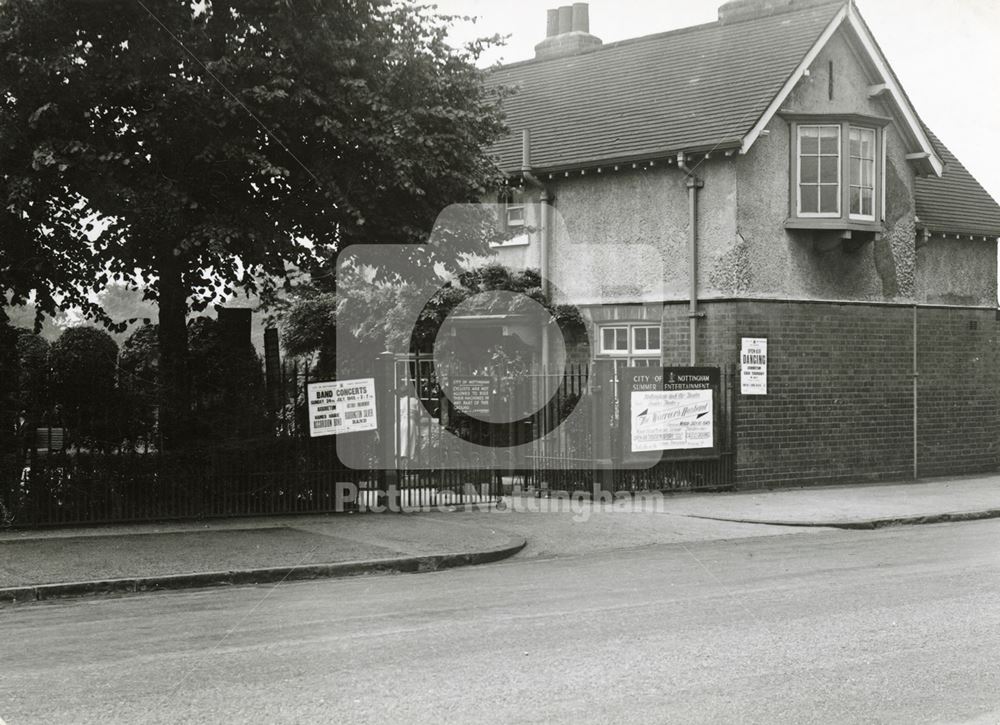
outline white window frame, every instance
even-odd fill
[[[634,355],[644,355],[651,356],[653,355],[660,356],[662,348],[662,334],[660,326],[656,325],[633,325],[630,330],[630,349]],[[648,347],[639,348],[636,342],[636,333],[641,330],[646,331],[646,336],[647,344],[649,339],[648,330],[656,330],[657,334],[658,344],[656,348]]]
[[[885,221],[886,193],[886,152],[889,118],[852,114],[804,114],[788,113],[782,115],[789,124],[789,216],[785,224],[786,228],[797,229],[878,231],[880,223]],[[802,211],[802,139],[808,129],[838,127],[838,213]],[[856,131],[874,135],[874,145],[871,158],[865,161],[873,172],[870,188],[873,196],[871,214],[859,214],[851,212],[852,169],[851,136]],[[822,188],[819,176],[815,183],[817,189]]]
[[[607,325],[599,328],[600,344],[600,354],[619,357],[629,355],[631,348],[629,327],[626,325]],[[621,349],[617,348],[617,334],[615,334],[615,339],[616,347],[612,349],[605,348],[605,332],[612,331],[617,332],[622,330],[626,331],[626,349]]]
[[[877,193],[880,188],[878,161],[881,155],[878,148],[879,135],[876,129],[858,125],[849,125],[848,130],[848,139],[846,148],[849,162],[847,194],[848,212],[850,219],[875,222],[876,217],[875,212],[878,201]],[[854,156],[850,152],[851,135],[856,131],[870,133],[872,142],[871,151],[871,158],[866,160],[870,163],[871,175],[871,187],[862,186],[860,177],[855,185],[852,170]],[[851,190],[856,186],[860,189],[871,188],[871,205],[872,213],[868,215],[851,212]],[[858,157],[864,164],[866,159]],[[880,177],[884,178],[884,170]]]
[[[598,326],[597,331],[599,339],[599,356],[604,357],[611,357],[629,366],[646,364],[658,366],[662,358],[662,330],[660,325],[642,322],[623,324],[619,323]],[[635,336],[638,329],[656,329],[659,333],[660,347],[653,349],[649,348],[637,349],[635,343]],[[604,332],[610,330],[620,331],[624,330],[626,334],[626,349],[606,349],[605,344]]]
[[[521,228],[525,227],[526,208],[523,203],[506,202],[504,211],[505,217],[505,223],[508,228]],[[520,219],[511,220],[512,212],[520,212]]]
[[[843,134],[841,125],[832,123],[818,123],[814,124],[798,124],[796,135],[796,208],[797,216],[804,218],[838,218],[842,217],[843,189],[842,167],[843,163]],[[837,180],[836,184],[837,194],[837,212],[802,212],[802,142],[803,136],[802,132],[807,129],[837,129],[837,153],[836,158]],[[821,180],[821,163],[817,163],[817,179],[815,184],[808,184],[817,188],[817,206],[822,207],[822,187],[833,185],[829,183],[824,184]],[[814,157],[822,160],[820,137],[817,135],[817,152]]]

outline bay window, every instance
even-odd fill
[[[851,115],[844,117],[787,116],[791,127],[790,212],[785,227],[801,229],[879,231],[881,224],[884,128],[889,119]]]

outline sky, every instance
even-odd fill
[[[991,195],[1000,202],[1000,54],[1000,0],[855,0],[857,5],[919,115]],[[477,22],[455,24],[450,37],[456,43],[495,33],[509,36],[506,47],[484,55],[483,64],[531,59],[534,45],[545,36],[546,9],[571,4],[571,0],[544,2],[536,0],[433,0],[441,13],[477,16]],[[716,20],[720,0],[590,0],[590,31],[607,43]]]

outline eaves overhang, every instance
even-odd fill
[[[689,159],[694,158],[698,160],[732,157],[740,151],[742,142],[740,138],[733,137],[709,144],[700,144],[677,149],[666,149],[653,152],[634,155],[618,155],[553,166],[532,166],[529,170],[537,177],[555,178],[557,176],[568,177],[590,173],[602,173],[620,171],[645,169],[660,166],[669,168],[675,165],[678,156],[683,155]],[[522,175],[524,170],[516,169],[507,172],[508,178],[516,178]]]

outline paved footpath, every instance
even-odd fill
[[[383,572],[415,572],[494,561],[516,554],[527,557],[572,556],[659,544],[767,536],[820,531],[826,527],[865,528],[1000,516],[1000,475],[903,483],[720,494],[637,494],[608,503],[515,496],[505,498],[502,506],[470,511],[282,517],[23,531],[0,531],[0,601],[22,601],[74,595],[265,582]]]
[[[32,600],[63,596],[233,584],[273,582],[296,579],[388,572],[418,572],[493,561],[512,555],[524,547],[524,539],[484,527],[459,526],[446,514],[346,514],[338,515],[235,519],[163,524],[147,524],[0,532],[0,602]]]
[[[832,526],[850,528],[871,528],[885,525],[931,523],[942,521],[1000,517],[1000,475],[981,475],[884,484],[860,484],[852,486],[791,489],[762,492],[743,492],[722,496],[696,495],[674,499],[666,508],[672,513],[726,520],[796,526]]]

